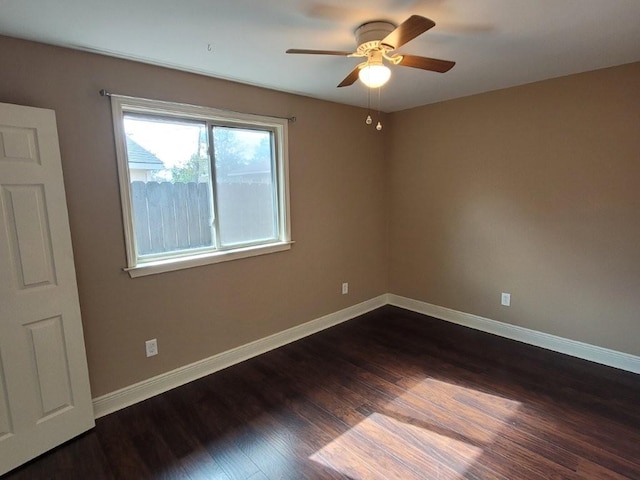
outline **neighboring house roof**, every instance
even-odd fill
[[[165,168],[163,162],[151,152],[147,150],[129,137],[130,136],[126,136],[128,160],[130,169],[161,170]]]

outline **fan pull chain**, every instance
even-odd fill
[[[376,127],[375,127],[377,131],[381,131],[383,127],[381,122],[380,119],[380,103],[381,87],[379,87],[378,90],[378,121]]]
[[[365,121],[367,125],[373,125],[373,119],[371,115],[371,88],[367,88],[368,98],[368,114]],[[381,87],[378,87],[378,95],[377,116],[378,120],[375,128],[378,132],[382,130],[383,126],[380,120],[380,93]]]
[[[367,89],[368,97],[368,114],[365,122],[367,125],[371,125],[373,121],[371,115],[371,89],[369,88]]]

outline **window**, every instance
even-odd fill
[[[290,249],[287,159],[287,119],[232,113],[209,108],[113,95],[112,103],[128,264],[127,269],[132,277],[156,273]]]

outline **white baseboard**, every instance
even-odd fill
[[[387,295],[385,294],[325,316],[316,319],[300,325],[196,362],[93,399],[94,415],[98,418],[195,380],[233,365],[351,319],[378,308],[387,304]]]
[[[640,373],[640,357],[556,336],[435,305],[392,294],[385,294],[286,330],[165,373],[124,388],[93,399],[94,415],[98,418],[228,367],[356,317],[388,304],[443,320],[528,344],[635,373]]]
[[[405,309],[478,330],[572,356],[635,373],[640,373],[640,357],[625,353],[572,340],[509,324],[435,305],[388,293],[386,303]]]

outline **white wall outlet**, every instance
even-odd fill
[[[154,356],[158,354],[158,350],[157,339],[152,339],[145,342],[146,356],[149,357]]]
[[[348,282],[344,282],[343,284],[342,282],[342,293],[343,295],[348,294],[349,289],[349,285]]]
[[[504,306],[510,306],[510,301],[511,297],[510,293],[504,293],[504,291],[501,295],[501,305]]]

